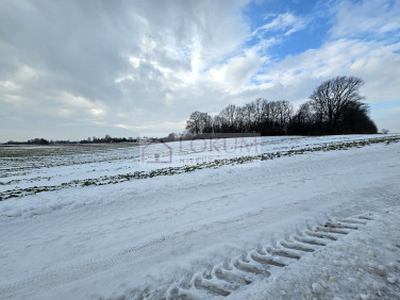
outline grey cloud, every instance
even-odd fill
[[[259,97],[265,97],[272,100],[285,99],[298,101],[310,92],[309,83],[317,80],[313,74],[304,74],[290,81],[258,86],[249,84],[249,78],[257,71],[268,54],[268,42],[261,39],[255,49],[254,56],[246,58],[246,43],[252,36],[250,29],[240,13],[240,7],[251,0],[213,1],[182,0],[172,1],[148,0],[144,1],[46,0],[6,0],[0,3],[0,141],[19,137],[23,139],[41,136],[50,138],[75,136],[82,138],[92,135],[114,134],[119,135],[135,135],[134,129],[153,128],[159,124],[172,124],[167,129],[161,125],[159,130],[183,131],[182,126],[172,127],[186,119],[193,110],[200,110],[217,113],[230,103],[239,105]],[[305,63],[294,58],[280,64],[265,67],[266,77],[273,77],[275,72],[286,76],[285,68],[295,69]],[[210,70],[216,66],[226,66],[228,80],[222,83],[210,81]]]

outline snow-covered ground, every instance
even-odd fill
[[[173,298],[278,299],[377,299],[400,299],[400,183],[400,144],[382,142],[360,147],[345,146],[346,150],[307,151],[265,160],[255,159],[248,163],[209,167],[168,176],[157,176],[114,183],[101,180],[102,185],[68,185],[63,183],[141,171],[146,172],[165,167],[183,168],[187,165],[221,159],[307,149],[380,138],[384,136],[338,136],[334,137],[287,137],[257,138],[258,148],[241,148],[231,143],[225,152],[220,144],[192,144],[188,142],[151,145],[151,152],[140,147],[120,146],[71,149],[67,155],[57,149],[44,155],[29,149],[18,149],[23,152],[18,156],[3,155],[0,161],[0,194],[9,195],[22,189],[56,186],[54,191],[35,190],[35,194],[0,201],[0,299],[79,299],[122,298],[145,299]],[[158,159],[171,161],[159,163],[145,163],[164,150]],[[15,153],[15,149],[7,149],[8,153]]]

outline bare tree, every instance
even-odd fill
[[[387,129],[381,129],[381,133],[384,134],[388,134],[389,132],[389,130]]]
[[[282,100],[276,102],[278,122],[280,130],[282,131],[286,131],[286,128],[289,124],[292,113],[293,110],[291,105],[288,101]]]
[[[304,102],[306,103],[301,104],[295,115],[291,118],[291,120],[288,132],[290,133],[288,134],[304,134],[308,135],[311,134],[315,134],[315,125],[316,123],[315,114],[312,110],[311,106],[310,101]]]
[[[194,111],[190,116],[189,120],[187,120],[186,129],[191,133],[196,135],[201,134],[204,132],[211,132],[212,128],[212,119],[207,113],[203,113],[198,111]]]
[[[309,101],[304,103],[303,102],[299,108],[296,115],[294,117],[295,121],[302,125],[306,125],[312,123],[313,119],[313,116],[311,110],[310,103]]]
[[[219,133],[224,132],[225,120],[224,118],[219,115],[217,115],[212,118],[212,122],[213,132],[215,133]]]
[[[359,88],[365,83],[361,78],[350,76],[339,76],[324,82],[317,87],[310,96],[311,104],[315,111],[320,122],[322,123],[326,122],[328,125],[328,131],[331,133],[335,133],[338,123],[344,115],[346,108],[356,103],[357,103],[366,98],[359,94]]]
[[[230,130],[234,130],[237,112],[236,107],[235,105],[228,105],[227,107],[220,112],[221,117],[223,117]]]
[[[244,115],[246,127],[247,132],[251,132],[252,128],[253,129],[255,121],[255,106],[254,102],[253,102],[246,104],[244,108]]]
[[[263,107],[267,101],[266,100],[262,98],[259,98],[255,100],[254,104],[255,116],[255,120],[257,124],[261,124],[264,116],[263,115]]]

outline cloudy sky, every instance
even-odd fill
[[[271,100],[289,100],[296,107],[308,98],[314,88],[323,81],[337,75],[350,75],[362,77],[366,83],[361,90],[371,107],[371,115],[380,129],[387,128],[392,132],[400,132],[400,0],[324,0],[320,1],[282,0],[150,0],[143,1],[59,0],[1,0],[0,5],[0,142],[41,137],[49,139],[82,139],[91,136],[102,137],[106,134],[123,137],[184,131],[186,118],[195,110],[217,113],[230,104],[241,105],[261,97]]]

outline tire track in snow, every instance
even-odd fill
[[[250,284],[254,281],[269,277],[276,270],[283,267],[286,267],[300,259],[305,255],[327,246],[340,238],[340,236],[346,235],[362,226],[366,225],[368,221],[373,219],[368,215],[361,215],[354,217],[329,219],[323,223],[319,223],[315,226],[279,241],[276,246],[270,246],[260,247],[223,263],[215,266],[211,269],[196,273],[188,280],[183,280],[178,283],[171,286],[167,291],[164,298],[168,300],[191,299],[205,299],[215,296],[225,297],[232,294],[242,286]],[[133,299],[141,299],[137,297]]]
[[[227,296],[243,285],[249,284],[260,277],[269,277],[274,268],[279,268],[287,266],[292,262],[298,260],[304,255],[326,245],[360,226],[365,225],[369,217],[361,217],[354,218],[334,219],[289,237],[285,240],[281,240],[277,246],[256,249],[246,254],[214,267],[211,272],[205,272],[196,274],[191,281],[172,286],[164,297],[162,291],[156,291],[157,296],[150,290],[132,294],[132,299],[160,299],[203,299],[213,295]],[[208,226],[192,232],[180,232],[168,237],[158,239],[140,247],[127,248],[115,255],[42,274],[8,285],[0,287],[0,299],[6,299],[15,297],[22,298],[28,298],[37,291],[54,288],[58,285],[76,281],[96,273],[106,271],[117,266],[133,269],[138,265],[147,263],[142,259],[152,253],[157,253],[163,248],[171,248],[178,247],[182,241],[188,238],[193,239],[206,238],[222,234],[228,230],[242,230],[261,222],[265,222],[263,213],[247,215],[233,222],[218,223],[214,226]],[[283,207],[286,213],[291,214],[291,210],[287,207]]]
[[[247,214],[235,219],[222,222],[217,222],[211,225],[205,225],[193,231],[187,231],[177,232],[169,236],[162,237],[143,245],[124,249],[115,254],[110,255],[100,259],[95,259],[82,263],[33,276],[17,282],[1,286],[0,283],[0,299],[21,298],[29,299],[32,295],[36,295],[41,291],[55,288],[59,285],[78,281],[86,278],[94,274],[107,271],[117,267],[130,270],[141,269],[136,266],[142,266],[154,261],[154,256],[163,256],[162,248],[171,251],[179,250],[187,239],[198,241],[202,239],[207,240],[211,237],[222,236],[228,232],[232,232],[244,230],[257,224],[265,224],[265,211],[252,214]],[[284,206],[276,211],[276,219],[269,218],[270,222],[278,221],[282,216],[290,216],[296,211],[297,207],[290,207]]]

